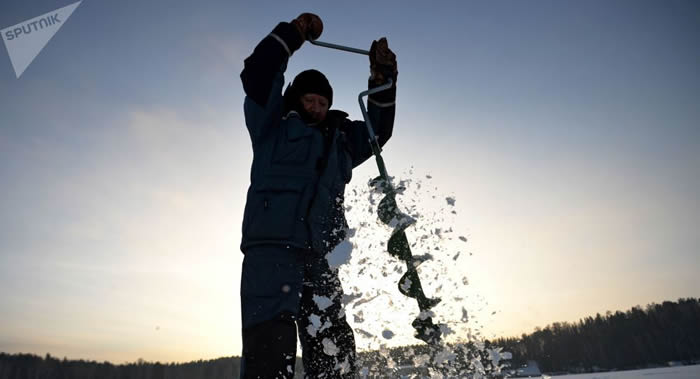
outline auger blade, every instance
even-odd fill
[[[391,188],[391,184],[380,178],[376,178],[370,184],[381,189],[387,195],[379,202],[377,214],[380,220],[384,223],[394,227],[394,231],[388,242],[387,249],[391,255],[405,262],[407,266],[407,271],[398,282],[398,289],[405,296],[415,298],[422,314],[441,302],[441,298],[429,298],[425,296],[416,267],[428,258],[413,257],[408,240],[404,231],[409,226],[416,222],[413,218],[401,212],[398,208],[395,198],[395,191]],[[430,317],[424,318],[418,317],[412,324],[416,331],[415,337],[427,343],[435,343],[439,342],[441,334],[439,327],[435,325]]]
[[[381,191],[382,193],[387,194],[391,192],[395,192],[389,183],[380,175],[380,176],[376,177],[369,182],[369,186],[377,189]]]
[[[423,296],[420,298],[418,298],[419,306],[422,309],[430,309],[432,308],[441,302],[441,298],[430,298]]]
[[[388,195],[380,201],[377,211],[379,218],[382,222],[386,224],[391,224],[392,220],[401,218],[402,214],[398,209],[397,205],[393,196]]]
[[[412,322],[412,326],[416,329],[415,337],[429,344],[436,344],[440,342],[441,333],[442,333],[439,326],[434,324],[431,317],[421,318],[420,316]]]
[[[427,298],[424,293],[422,287],[417,271],[413,270],[410,270],[402,276],[398,283],[399,291],[404,295],[408,297],[414,298],[418,301],[420,310],[423,311],[428,310],[440,303],[441,299],[439,298]]]
[[[394,233],[388,242],[387,251],[393,256],[401,260],[407,261],[411,259],[412,255],[409,243],[405,234],[403,231]]]

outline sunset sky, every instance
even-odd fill
[[[18,80],[6,49],[0,55],[0,351],[113,361],[186,361],[240,355],[240,232],[252,154],[242,112],[244,95],[239,77],[244,60],[275,25],[307,11],[319,14],[326,26],[320,40],[368,49],[373,39],[386,36],[398,60],[397,113],[393,136],[382,153],[391,172],[400,175],[413,165],[415,176],[431,175],[440,192],[456,196],[457,229],[469,238],[469,287],[482,295],[495,314],[484,321],[487,337],[519,335],[557,321],[575,321],[586,316],[700,294],[700,3],[696,1],[375,1],[371,2],[101,1],[84,0]],[[365,88],[369,72],[367,57],[304,44],[290,59],[286,79],[313,67],[327,74],[335,92],[333,106],[361,120],[356,94]],[[74,2],[9,0],[0,3],[0,30]],[[354,184],[361,186],[377,171],[371,160],[354,171]]]

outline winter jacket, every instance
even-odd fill
[[[372,156],[366,124],[362,121],[350,121],[343,111],[330,110],[323,125],[329,129],[330,144],[327,148],[327,160],[324,156],[324,139],[320,128],[307,125],[296,112],[283,113],[283,90],[284,75],[289,57],[300,47],[303,41],[293,24],[282,22],[258,44],[251,55],[245,60],[241,78],[246,96],[244,102],[245,121],[253,147],[253,159],[242,227],[241,251],[245,252],[248,247],[261,244],[289,245],[323,252],[328,251],[345,238],[346,221],[343,206],[345,185],[350,182],[353,169]],[[368,114],[381,147],[391,138],[395,111],[395,87],[371,96],[368,102]]]

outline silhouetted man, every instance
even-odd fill
[[[316,70],[302,71],[282,93],[287,60],[308,39],[317,39],[324,29],[321,19],[314,14],[304,13],[290,23],[282,22],[257,45],[252,55],[247,58],[241,76],[246,96],[244,103],[245,118],[254,153],[242,229],[241,251],[245,254],[242,268],[241,295],[243,331],[243,359],[241,377],[246,378],[293,377],[296,352],[297,332],[301,343],[305,375],[310,378],[355,377],[355,346],[353,332],[346,320],[341,302],[343,291],[336,271],[330,268],[325,256],[346,237],[347,224],[343,206],[345,185],[351,181],[352,170],[372,156],[367,128],[363,121],[349,121],[345,112],[330,109],[333,102],[333,89],[324,75]],[[380,146],[384,145],[393,133],[396,86],[368,97],[368,112]],[[386,38],[373,42],[370,52],[370,89],[383,84],[391,77],[395,83],[398,74],[395,55],[388,47]]]

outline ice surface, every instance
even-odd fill
[[[455,359],[456,355],[451,349],[446,348],[438,352],[433,359],[433,363],[436,364],[442,364],[446,362],[446,361],[450,361]]]
[[[342,362],[337,363],[334,369],[339,372],[340,375],[350,372],[351,368],[350,364],[347,357],[346,357],[344,361]]]
[[[314,295],[313,300],[316,304],[320,312],[332,305],[332,301],[329,297]]]
[[[467,323],[469,319],[468,314],[467,308],[466,310],[463,306],[462,311],[462,316],[460,320],[461,321]]]
[[[413,362],[415,366],[420,367],[425,366],[430,360],[430,356],[427,354],[421,354],[423,355],[418,355],[413,357]]]
[[[409,290],[412,284],[412,282],[409,278],[405,278],[401,284],[400,282],[401,289],[406,292]]]
[[[427,320],[427,319],[435,316],[434,312],[428,310],[420,312],[417,318],[421,320]]]
[[[637,370],[583,374],[569,375],[565,375],[553,377],[543,376],[543,378],[570,379],[695,379],[700,378],[700,365],[692,365],[688,366],[657,368]]]
[[[370,370],[366,367],[362,367],[359,371],[360,377],[364,378],[367,377],[368,377],[369,371]]]
[[[390,339],[394,337],[394,332],[388,329],[386,329],[382,332],[382,336],[386,339]]]
[[[335,344],[330,339],[326,338],[322,339],[323,350],[326,355],[334,356],[338,354],[339,350]]]
[[[320,330],[321,326],[321,319],[319,315],[313,314],[309,316],[309,319],[310,325],[307,326],[307,333],[313,337],[315,337],[318,331]]]
[[[329,328],[333,325],[332,324],[330,320],[327,320],[318,330],[319,332],[324,330],[325,329]]]
[[[335,269],[344,264],[350,261],[353,247],[351,242],[347,239],[338,244],[330,253],[329,252],[326,256],[328,263],[331,268]]]

